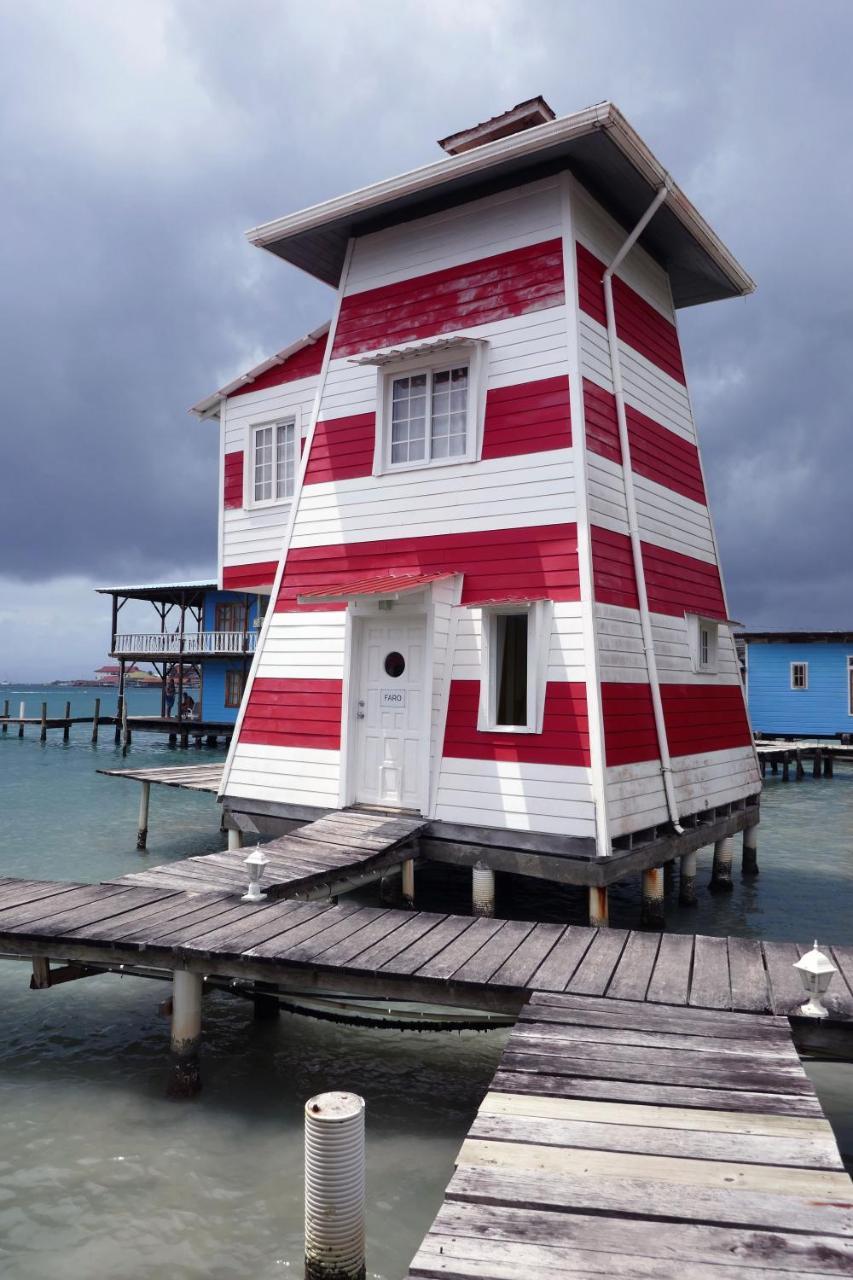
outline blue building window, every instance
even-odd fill
[[[790,665],[790,686],[792,690],[808,690],[808,663],[804,662],[792,662]]]
[[[232,669],[225,672],[225,692],[224,705],[231,708],[240,706],[245,684],[245,676],[241,670]]]

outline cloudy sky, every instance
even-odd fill
[[[853,3],[822,0],[805,16],[801,1],[561,0],[311,0],[0,0],[0,376],[0,680],[86,675],[105,658],[109,610],[91,586],[201,576],[215,569],[216,428],[187,416],[186,406],[328,317],[329,291],[244,240],[246,227],[437,158],[436,139],[541,92],[561,115],[609,97],[617,103],[759,284],[753,298],[681,312],[681,327],[733,613],[753,626],[853,627],[850,350],[853,321],[851,156]]]

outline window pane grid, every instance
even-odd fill
[[[397,465],[466,456],[468,441],[468,406],[469,366],[459,366],[451,369],[431,371],[394,378],[391,384],[390,464]]]
[[[256,428],[253,437],[253,499],[256,504],[291,498],[295,488],[296,462],[296,431],[294,421]]]

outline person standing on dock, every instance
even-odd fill
[[[166,717],[171,719],[176,695],[176,688],[173,673],[169,672],[165,688],[165,699]]]

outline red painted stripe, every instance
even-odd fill
[[[224,455],[224,505],[225,509],[242,508],[243,504],[244,464],[244,456],[243,451],[233,451]]]
[[[675,616],[690,612],[723,619],[727,616],[723,597],[721,580],[717,566],[643,541],[642,552],[649,607],[652,612]],[[595,599],[599,602],[635,609],[639,608],[629,536],[593,525],[591,529]]]
[[[297,606],[296,596],[338,587],[349,580],[355,581],[376,573],[418,573],[455,572],[464,573],[462,604],[485,599],[520,599],[538,597],[561,601],[580,599],[576,524],[567,524],[354,543],[340,545],[290,549],[276,609],[283,611],[297,608],[338,609],[344,605]]]
[[[297,351],[281,363],[274,365],[247,384],[230,393],[229,399],[245,394],[300,379],[318,375],[322,364],[326,343],[326,334],[322,337]]]
[[[676,327],[617,276],[613,277],[613,295],[617,334],[620,339],[674,379],[686,385],[686,381]],[[578,242],[577,256],[579,302],[581,309],[602,325],[607,325],[602,280],[606,265]]]
[[[749,746],[751,738],[742,692],[739,685],[661,684],[661,695],[670,754],[676,757]],[[602,682],[606,762],[609,767],[657,759],[659,755],[649,684]]]
[[[371,476],[373,468],[375,433],[375,413],[366,413],[318,422],[311,448],[305,479],[305,484],[312,484]]]
[[[563,304],[564,290],[561,240],[554,239],[344,297],[338,320],[333,355],[338,357],[451,331],[461,325],[471,327]]]
[[[233,566],[223,567],[223,590],[244,590],[256,587],[268,586],[274,581],[278,566],[277,562],[259,562]]]
[[[487,459],[569,447],[572,443],[568,376],[559,376],[495,389],[487,393],[482,458]]]
[[[625,405],[633,471],[646,477],[702,505],[708,505],[697,447],[629,405]],[[615,399],[612,394],[584,378],[583,389],[587,443],[591,451],[622,464]]]
[[[280,679],[257,677],[253,684],[240,733],[240,742],[278,746],[336,750],[340,748],[342,685],[341,680],[311,679]]]
[[[444,757],[575,766],[589,766],[589,737],[585,686],[581,683],[551,682],[547,683],[542,734],[480,732],[476,729],[481,685],[478,680],[453,680],[451,684],[443,753]]]

